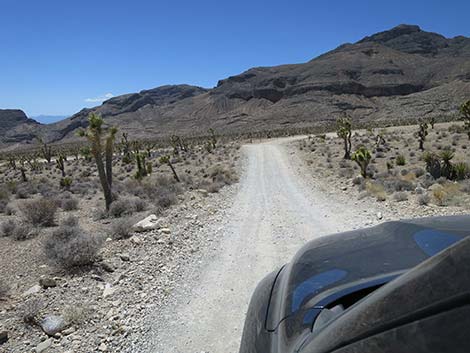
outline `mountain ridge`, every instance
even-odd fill
[[[175,133],[187,135],[204,133],[210,127],[222,132],[237,132],[295,127],[303,127],[330,123],[345,111],[355,120],[361,122],[373,121],[377,122],[401,119],[405,121],[423,116],[447,117],[455,115],[459,104],[470,96],[470,38],[461,36],[447,38],[439,34],[425,31],[414,25],[399,25],[389,30],[367,36],[355,43],[344,44],[305,63],[253,68],[239,74],[219,80],[216,86],[210,89],[187,85],[168,85],[114,97],[96,107],[84,109],[65,120],[45,126],[36,126],[37,131],[51,141],[74,140],[76,128],[87,127],[87,114],[94,112],[102,115],[108,124],[117,125],[128,132],[130,136],[147,138]]]

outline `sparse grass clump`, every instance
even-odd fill
[[[44,246],[44,251],[46,256],[51,262],[60,266],[66,269],[89,265],[95,262],[97,254],[101,247],[102,243],[101,237],[91,235],[87,233],[78,226],[61,226],[56,230],[46,239]]]
[[[57,204],[54,200],[42,197],[34,200],[26,201],[20,206],[20,210],[22,213],[25,220],[33,225],[38,226],[53,226],[57,209]]]

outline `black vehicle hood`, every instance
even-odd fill
[[[299,330],[303,326],[309,326],[318,312],[315,308],[324,305],[325,296],[335,293],[335,288],[343,288],[351,284],[368,280],[386,283],[408,269],[413,267],[465,237],[470,233],[470,216],[451,216],[389,222],[374,227],[318,238],[307,243],[279,273],[273,288],[265,327],[271,331],[275,330],[283,319],[295,317]]]

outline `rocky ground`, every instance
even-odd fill
[[[425,151],[420,151],[416,136],[417,126],[396,127],[383,130],[358,131],[352,135],[353,152],[360,145],[366,146],[372,154],[372,159],[368,170],[371,175],[368,181],[361,178],[358,166],[352,161],[343,159],[343,141],[333,133],[318,137],[311,136],[294,142],[289,146],[291,155],[301,160],[307,177],[315,188],[342,201],[346,207],[358,208],[369,214],[369,225],[388,220],[442,215],[465,214],[469,212],[470,204],[470,191],[468,177],[462,180],[448,180],[443,177],[435,179],[427,171],[423,155],[427,152],[440,153],[448,148],[454,155],[452,163],[467,163],[470,159],[470,152],[467,148],[470,143],[467,136],[460,131],[460,123],[436,124],[433,130],[429,125],[429,133],[424,144]],[[384,135],[385,143],[377,147],[376,143],[378,134]],[[404,165],[397,165],[397,156],[404,156]]]
[[[129,351],[145,327],[141,324],[144,312],[164,304],[187,262],[197,259],[201,248],[209,248],[215,237],[201,232],[203,224],[215,222],[226,207],[236,186],[229,185],[237,179],[238,147],[219,147],[210,153],[202,149],[173,160],[182,180],[178,186],[173,182],[170,169],[156,163],[153,173],[141,182],[134,181],[133,166],[122,167],[117,163],[116,187],[121,205],[107,215],[102,211],[103,201],[92,162],[71,159],[67,164],[68,175],[74,176],[74,186],[68,191],[58,189],[60,172],[47,167],[33,173],[28,170],[28,182],[17,183],[19,170],[5,170],[1,185],[3,206],[0,215],[1,232],[0,243],[0,352],[116,352]],[[55,232],[62,229],[72,216],[88,236],[105,241],[92,264],[70,269],[53,264],[47,254],[47,245]],[[44,199],[51,201],[58,206],[52,225],[32,225],[25,220],[23,204]],[[26,228],[25,237],[20,239],[17,230],[10,231],[8,223],[13,221],[19,229]],[[65,209],[63,201],[72,199],[79,201],[72,209]],[[211,176],[214,167],[223,171],[225,177]],[[142,188],[147,191],[159,190],[157,195],[142,195]],[[154,222],[144,222],[138,226],[131,226],[145,218]],[[135,207],[138,199],[143,200],[142,205]],[[82,179],[75,178],[79,172]]]

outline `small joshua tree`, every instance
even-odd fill
[[[428,134],[428,125],[426,122],[422,121],[420,121],[419,124],[419,129],[416,135],[418,137],[419,141],[419,149],[423,151],[424,149],[424,143]]]
[[[43,157],[47,162],[49,164],[51,163],[52,155],[52,147],[47,144],[41,137],[37,137],[38,142],[41,144],[41,152]]]
[[[431,117],[430,119],[430,123],[431,129],[434,129],[435,121],[436,123],[435,117]]]
[[[360,168],[361,170],[361,174],[365,179],[367,176],[367,168],[369,164],[371,159],[371,155],[369,151],[363,146],[360,146],[354,153],[352,156],[352,160],[356,162]]]
[[[462,104],[460,108],[460,112],[462,115],[461,119],[464,121],[464,128],[466,132],[469,139],[470,139],[470,100],[468,100],[468,101]]]
[[[106,135],[103,126],[104,121],[103,121],[102,117],[93,113],[88,117],[89,125],[87,129],[79,131],[79,136],[86,137],[90,144],[92,154],[95,160],[101,185],[104,193],[106,210],[108,211],[110,206],[113,201],[112,190],[112,164],[114,144],[115,137],[117,130],[116,128],[111,128]]]
[[[161,156],[159,160],[161,164],[167,164],[170,168],[173,174],[174,178],[176,182],[180,182],[180,180],[178,176],[174,167],[171,162],[171,157],[168,155],[163,155],[165,156]]]
[[[344,149],[345,153],[343,158],[346,159],[351,159],[351,146],[352,126],[351,121],[347,116],[343,116],[345,117],[338,118],[336,122],[336,128],[337,136],[342,139],[343,139],[344,145]]]
[[[210,144],[212,145],[212,149],[216,149],[217,139],[214,129],[210,128],[208,131],[210,135]]]
[[[121,143],[121,147],[123,158],[122,156],[122,161],[124,164],[128,164],[132,161],[131,150],[131,145],[128,139],[128,133],[123,132],[122,134]]]
[[[61,171],[62,177],[63,178],[67,177],[66,176],[65,170],[65,166],[66,156],[63,154],[59,154],[59,155],[56,160],[56,167]]]

